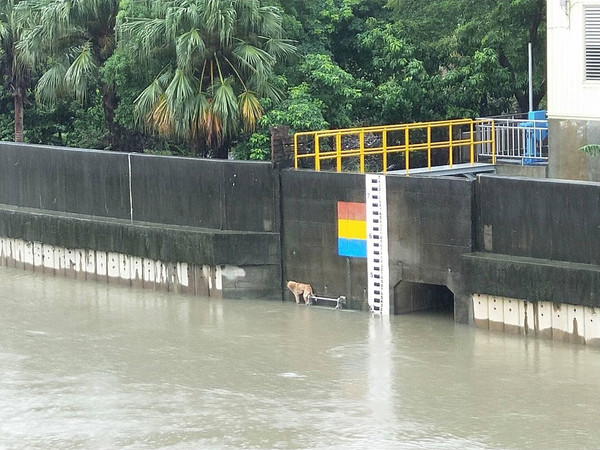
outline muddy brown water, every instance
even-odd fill
[[[347,312],[258,299],[233,301],[191,297],[53,277],[0,267],[0,449],[300,448],[345,449],[382,448],[598,448],[600,440],[597,412],[600,405],[600,350],[580,345],[508,335],[455,324],[447,314],[417,314],[380,319],[361,312]]]

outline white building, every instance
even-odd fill
[[[600,144],[600,0],[548,0],[547,5],[547,105],[549,126],[548,153],[549,159],[548,176],[554,178],[600,181],[600,156],[591,156],[579,149],[583,146],[590,144]]]

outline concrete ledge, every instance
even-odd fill
[[[539,302],[544,301],[594,307],[600,307],[600,266],[596,265],[566,262],[490,253],[469,253],[461,256],[461,264],[465,289],[472,293],[486,294],[505,297],[522,299],[532,302]]]
[[[0,266],[14,267],[50,275],[157,290],[173,291],[182,294],[221,298],[259,298],[280,299],[280,282],[279,267],[274,265],[257,265],[249,266],[219,265],[215,266],[174,262],[168,262],[113,252],[67,248],[39,242],[32,242],[0,236]]]
[[[117,253],[163,261],[182,262],[194,264],[218,265],[229,264],[238,266],[269,265],[279,266],[279,251],[280,245],[278,233],[260,232],[226,231],[192,227],[174,226],[82,215],[0,205],[0,236],[74,249],[82,249]]]

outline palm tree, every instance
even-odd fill
[[[33,10],[29,2],[16,0],[0,0],[0,72],[6,81],[14,99],[14,142],[23,142],[23,111],[29,83],[30,70],[21,58],[18,49],[18,44],[24,31],[32,16]]]
[[[138,97],[135,102],[136,119],[141,126],[164,135],[186,139],[190,143],[194,153],[206,156],[211,151],[212,156],[226,159],[229,143],[243,130],[252,132],[263,112],[259,99],[263,97],[280,98],[279,92],[272,84],[273,68],[278,59],[293,54],[296,50],[291,42],[283,38],[282,17],[279,8],[261,5],[262,0],[171,0],[151,3],[145,17],[125,18],[118,28],[122,43],[133,52],[141,61],[166,57],[168,62],[164,68]],[[130,2],[140,9],[147,2],[142,0]]]
[[[52,106],[62,95],[73,94],[81,103],[86,100],[91,88],[100,85],[106,123],[114,147],[116,130],[114,117],[117,99],[112,85],[101,79],[100,69],[116,48],[115,37],[115,22],[119,7],[119,0],[37,0],[40,11],[35,26],[25,33],[18,47],[27,63],[32,66],[43,66],[45,70],[35,88],[36,98],[39,102]]]

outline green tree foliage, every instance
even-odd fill
[[[12,92],[14,111],[14,133],[13,137],[16,142],[23,142],[23,112],[30,80],[31,70],[31,65],[26,64],[19,49],[19,45],[22,37],[26,32],[35,13],[36,2],[13,0],[0,0],[0,72],[4,85]]]
[[[266,160],[270,158],[270,127],[284,125],[289,126],[292,132],[326,129],[330,126],[323,116],[324,105],[322,101],[312,96],[309,92],[309,87],[306,82],[291,88],[288,96],[283,102],[279,103],[273,108],[270,100],[266,99],[262,102],[269,111],[259,121],[259,129],[254,133],[250,135],[249,139],[238,144],[235,149],[235,155],[237,159]]]
[[[301,1],[257,0],[0,0],[0,107],[1,138],[131,151],[224,157],[234,145],[236,158],[269,159],[269,127],[285,125],[296,131],[493,115],[528,110],[527,43],[532,42],[534,53],[534,109],[545,104],[545,0],[305,0]],[[21,125],[25,110],[25,132]]]
[[[61,0],[40,0],[36,2],[39,13],[36,18],[36,24],[25,33],[18,47],[29,65],[43,68],[43,73],[35,88],[36,98],[42,105],[53,106],[66,95],[73,95],[81,104],[82,110],[89,107],[88,99],[96,100],[96,92],[100,91],[105,123],[111,148],[118,149],[117,136],[120,132],[115,128],[114,116],[118,101],[114,91],[114,86],[102,80],[100,69],[116,48],[115,35],[115,22],[119,6],[118,0],[89,0],[83,1]]]
[[[151,60],[156,56],[169,63],[135,100],[135,111],[140,124],[163,135],[186,139],[201,156],[212,150],[214,157],[226,158],[230,142],[243,130],[252,132],[263,113],[260,98],[280,99],[280,94],[272,84],[273,68],[278,59],[294,54],[295,47],[283,37],[282,17],[279,9],[273,6],[263,6],[259,0],[175,0],[154,3],[148,8],[144,17],[130,17],[123,20],[120,29],[124,41],[141,61]],[[131,5],[140,5],[132,0]]]

